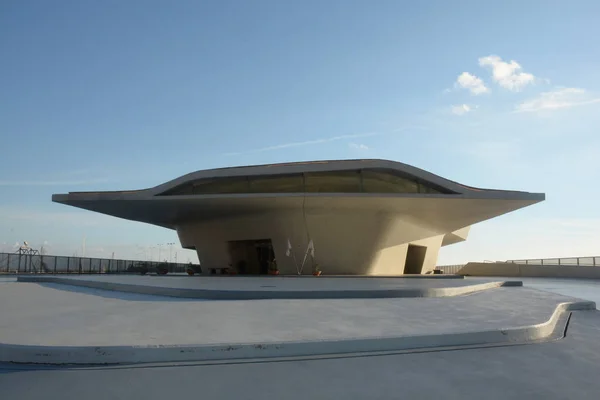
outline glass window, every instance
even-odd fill
[[[258,177],[249,177],[250,185],[250,191],[253,193],[300,193],[304,192],[304,184],[303,177],[300,173],[295,175],[264,176]]]
[[[419,184],[419,192],[422,193],[438,194],[442,192],[421,182]]]
[[[359,171],[353,170],[351,171],[319,172],[305,174],[305,188],[306,192],[329,193],[361,193],[360,180],[360,175]]]
[[[362,170],[362,177],[363,191],[367,193],[419,193],[419,184],[414,180],[392,174],[386,171],[370,170]]]
[[[192,195],[193,193],[193,186],[190,182],[186,184],[182,185],[174,188],[166,192],[161,194],[162,195]]]
[[[366,169],[361,171],[354,170],[318,172],[300,174],[242,177],[232,177],[208,179],[201,179],[194,182],[186,183],[161,195],[222,194],[269,193],[362,193],[428,193],[435,194],[452,192],[437,188],[430,184],[416,179],[404,176],[389,170]]]
[[[249,186],[247,177],[236,177],[232,178],[223,178],[202,180],[198,181],[193,184],[193,194],[226,194],[249,193]]]

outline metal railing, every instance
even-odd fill
[[[592,267],[596,266],[600,267],[600,256],[593,256],[589,257],[580,257],[558,258],[530,259],[525,259],[501,261],[497,261],[497,263],[509,263],[530,265],[551,266],[588,266]],[[436,267],[436,269],[443,271],[444,274],[455,274],[466,264],[457,264],[455,265],[441,265]],[[491,261],[484,261],[487,263],[494,263]]]
[[[12,273],[51,274],[107,274],[140,273],[143,269],[151,273],[156,272],[159,268],[166,269],[168,273],[184,273],[191,264],[146,261],[91,258],[45,255],[36,254],[36,255],[12,253],[0,253],[0,273]]]
[[[591,256],[589,257],[580,257],[558,258],[530,259],[510,260],[505,261],[509,263],[522,264],[540,265],[565,266],[600,266],[600,256]]]

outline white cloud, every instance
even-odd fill
[[[460,104],[462,105],[453,105],[451,108],[451,112],[456,115],[461,116],[466,114],[473,110],[473,109],[474,108],[469,105],[465,104]]]
[[[513,60],[509,62],[502,61],[501,57],[494,55],[479,58],[479,65],[483,67],[491,67],[493,78],[501,87],[513,91],[519,91],[524,87],[535,82],[536,78],[531,73],[520,72],[522,68],[520,64]]]
[[[428,130],[429,128],[425,126],[404,126],[385,132],[371,132],[355,134],[342,135],[297,142],[292,142],[274,145],[266,147],[251,149],[245,151],[224,153],[225,156],[230,156],[265,152],[297,147],[322,144],[336,141],[368,137],[385,135],[397,132],[419,130]]]
[[[409,131],[420,130],[425,131],[429,130],[429,128],[425,126],[418,126],[417,125],[413,126],[401,127],[393,129],[392,132],[398,132]]]
[[[483,94],[491,91],[487,88],[482,80],[476,76],[471,74],[468,72],[464,72],[458,76],[455,86],[469,90],[472,94],[477,95]]]
[[[337,141],[347,139],[367,137],[381,135],[384,133],[376,132],[370,132],[368,133],[343,135],[326,138],[317,139],[304,141],[300,142],[293,142],[275,145],[261,148],[251,149],[246,151],[238,152],[224,153],[229,156],[245,154],[270,151],[303,146],[319,144]]]
[[[584,89],[576,88],[560,88],[553,91],[541,93],[538,97],[525,101],[517,105],[515,112],[534,112],[546,110],[554,110],[568,108],[596,103],[600,103],[600,98],[591,97]]]
[[[364,150],[368,150],[369,148],[369,147],[363,144],[351,143],[349,143],[349,147],[354,148],[352,149]]]

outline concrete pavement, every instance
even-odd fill
[[[52,284],[16,283],[2,286],[0,301],[3,305],[0,326],[3,343],[54,346],[161,345],[262,343],[294,341],[331,340],[344,338],[390,337],[479,331],[537,324],[548,320],[558,304],[576,300],[570,297],[524,288],[500,288],[455,298],[307,300],[209,301],[183,300],[172,301],[169,297],[145,296]]]
[[[556,399],[596,399],[600,390],[600,313],[596,311],[573,311],[564,338],[544,343],[463,349],[425,349],[403,354],[396,352],[348,354],[293,358],[230,360],[95,367],[59,367],[0,364],[0,399],[152,399],[200,397],[204,399],[238,398],[251,399],[277,398],[412,399],[514,399],[533,398]],[[172,324],[172,338],[179,340],[211,339],[210,326],[221,324],[237,332],[228,338],[243,337],[241,329],[250,329],[246,336],[258,335],[263,327],[269,335],[286,335],[286,328],[301,327],[294,335],[332,335],[341,332],[374,335],[390,332],[416,333],[419,326],[426,330],[477,327],[495,327],[518,323],[532,323],[559,301],[573,301],[573,296],[595,301],[600,295],[597,283],[591,281],[559,280],[543,281],[526,279],[525,287],[501,288],[450,298],[319,300],[286,300],[288,306],[267,305],[262,312],[257,305],[284,302],[280,300],[240,301],[207,301],[162,297],[50,284],[17,283],[7,279],[0,289],[0,324],[8,320],[10,324],[0,326],[0,337],[7,335],[6,326],[12,326],[11,338],[51,340],[61,336],[74,341],[105,336],[150,340],[162,331],[163,324]],[[247,312],[261,318],[264,326],[249,326]],[[161,319],[157,310],[173,315],[171,319]],[[417,319],[417,309],[421,309],[428,318]],[[282,311],[284,315],[278,329],[275,322]],[[376,313],[378,318],[370,319],[369,313]],[[477,282],[476,277],[465,281]]]
[[[432,399],[578,399],[597,399],[600,387],[600,317],[597,311],[573,312],[565,340],[550,343],[466,350],[362,357],[358,356],[312,360],[263,361],[244,363],[202,363],[93,368],[53,368],[6,365],[0,367],[0,398],[28,400],[37,399],[59,400],[142,399],[146,400],[172,398],[232,399],[237,398],[248,399],[283,398],[291,400],[300,399]]]
[[[565,311],[592,307],[596,305],[559,295],[520,287],[491,289],[466,296],[443,298],[417,298],[318,300],[200,301],[99,290],[66,285],[15,282],[3,285],[0,295],[2,304],[0,360],[43,363],[117,363],[270,357],[424,348],[480,344],[494,344],[548,339],[566,323]]]

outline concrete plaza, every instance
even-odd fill
[[[4,286],[0,294],[3,310],[0,325],[3,343],[48,346],[132,346],[259,343],[263,344],[296,341],[333,340],[343,338],[373,338],[482,331],[539,324],[549,320],[558,304],[577,300],[570,297],[524,288],[499,288],[458,297],[436,298],[301,300],[213,301],[177,299],[74,287],[48,283],[18,283]],[[9,301],[17,297],[22,299],[18,302]]]
[[[60,366],[0,364],[0,397],[25,399],[128,398],[158,399],[167,397],[240,398],[373,398],[461,399],[486,397],[490,399],[525,398],[596,398],[599,392],[600,352],[597,336],[600,331],[599,311],[571,311],[568,323],[561,327],[561,335],[548,340],[446,348],[435,347],[396,352],[349,352],[316,356],[232,359],[105,366]],[[453,297],[372,299],[213,301],[144,295],[50,283],[8,282],[0,285],[0,300],[4,304],[0,322],[1,342],[53,346],[98,345],[118,343],[155,346],[200,343],[226,343],[336,340],[342,338],[383,338],[395,335],[413,337],[428,333],[446,334],[495,330],[509,332],[512,327],[537,326],[548,319],[559,303],[598,299],[597,283],[592,281],[555,280],[551,282],[526,279],[523,287],[501,287]],[[468,278],[464,280],[442,280],[446,283],[458,281],[479,284],[490,279]],[[167,282],[170,278],[146,277]],[[441,280],[425,280],[439,286]]]

